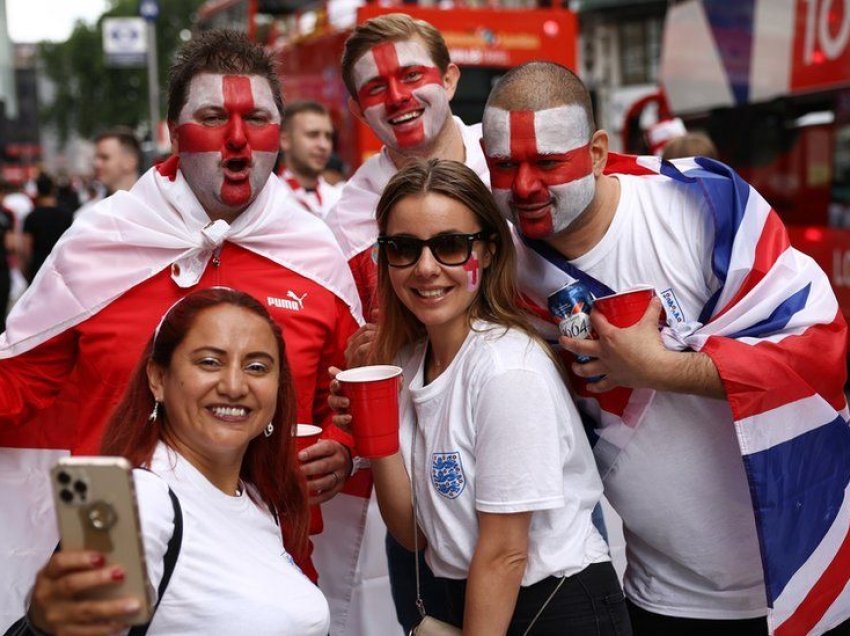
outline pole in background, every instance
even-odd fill
[[[160,113],[159,107],[160,97],[158,71],[156,21],[159,15],[159,6],[157,0],[141,0],[139,7],[139,13],[145,20],[147,24],[147,67],[150,119],[150,136],[152,148],[156,148],[156,137],[159,129]]]

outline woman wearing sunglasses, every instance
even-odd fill
[[[387,186],[378,205],[379,243],[379,289],[383,314],[374,345],[375,363],[395,362],[403,367],[405,382],[401,397],[400,453],[372,461],[378,499],[384,519],[392,535],[408,549],[426,546],[426,561],[447,590],[447,615],[469,635],[524,634],[532,623],[532,635],[631,634],[623,597],[606,545],[590,520],[603,489],[581,423],[553,358],[516,307],[515,258],[510,232],[489,191],[473,172],[459,162],[434,160],[414,164],[398,172]],[[415,489],[415,516],[410,475]]]

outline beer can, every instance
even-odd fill
[[[559,319],[559,331],[563,335],[579,339],[595,339],[590,322],[590,313],[593,303],[593,296],[587,287],[579,280],[562,287],[548,296],[548,307],[551,314]],[[586,362],[592,359],[588,356],[581,355],[576,357],[578,362]]]

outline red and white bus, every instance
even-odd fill
[[[850,319],[850,2],[843,0],[737,0],[733,2],[708,2],[688,0],[670,6],[665,23],[660,70],[662,100],[672,113],[683,118],[689,128],[707,131],[718,148],[720,159],[729,164],[764,195],[788,225],[794,245],[815,258],[830,277],[845,315]],[[631,112],[632,120],[639,115],[639,107]]]

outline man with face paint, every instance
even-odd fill
[[[374,257],[378,231],[373,214],[383,188],[398,169],[413,159],[441,158],[464,162],[487,183],[487,167],[480,148],[480,125],[468,126],[451,114],[450,101],[455,92],[460,74],[457,66],[451,63],[447,46],[439,31],[426,22],[413,19],[404,14],[388,14],[371,19],[357,26],[346,42],[342,62],[342,76],[350,94],[349,107],[355,116],[368,125],[384,144],[381,152],[367,160],[348,181],[337,204],[326,219],[349,262],[364,308],[364,315],[369,318],[375,306],[376,271]]]
[[[844,396],[846,327],[825,275],[812,260],[789,247],[783,226],[767,203],[725,165],[699,158],[662,163],[659,158],[609,155],[607,133],[595,129],[588,92],[569,70],[551,63],[530,63],[509,71],[491,93],[483,117],[483,140],[493,191],[504,215],[515,225],[522,299],[536,315],[542,333],[553,343],[558,339],[557,321],[548,315],[547,296],[568,282],[580,280],[598,297],[642,284],[654,286],[666,310],[666,327],[658,332],[662,303],[653,298],[643,318],[630,328],[616,328],[597,311],[590,314],[598,340],[559,339],[564,350],[593,359],[580,364],[570,355],[571,379],[580,407],[594,424],[594,449],[608,498],[623,520],[628,565],[624,584],[635,634],[768,634],[769,598],[771,630],[783,624],[787,634],[823,633],[850,614],[846,592],[839,598],[850,572],[823,579],[804,566],[786,591],[789,558],[799,567],[812,553],[830,549],[820,529],[801,521],[796,509],[818,518],[836,518],[838,543],[847,533],[846,476],[849,447]],[[819,427],[831,450],[799,443],[790,457],[782,448]],[[834,490],[830,502],[815,502],[800,492]],[[805,395],[816,415],[794,401]],[[807,593],[815,588],[825,595],[816,604]],[[834,417],[836,431],[826,433]]]
[[[351,467],[346,435],[332,426],[327,401],[327,367],[344,363],[344,346],[360,320],[360,305],[352,277],[328,227],[298,205],[273,172],[277,152],[282,108],[279,84],[272,61],[264,51],[236,32],[210,32],[193,39],[180,53],[170,77],[168,119],[176,154],[148,172],[127,192],[119,191],[85,213],[58,243],[37,280],[15,307],[0,343],[0,438],[5,468],[0,485],[4,517],[0,576],[5,590],[3,619],[13,617],[26,591],[22,586],[56,544],[46,469],[60,454],[97,454],[103,425],[120,397],[145,344],[165,310],[185,294],[198,288],[222,285],[241,289],[260,299],[282,327],[296,391],[298,420],[324,426],[323,439],[301,453],[302,465],[314,503],[326,501],[343,489]]]

